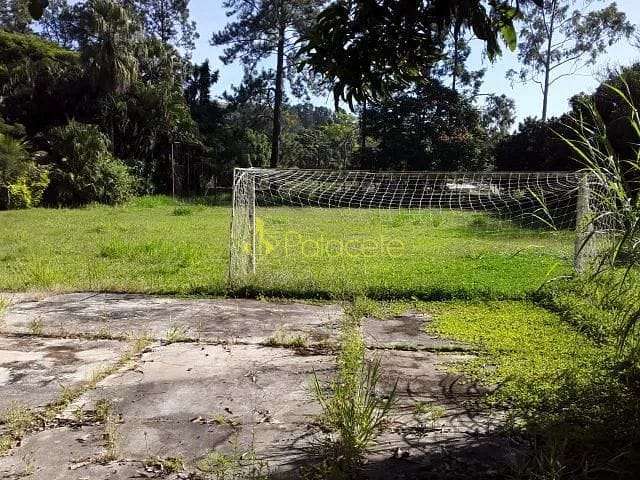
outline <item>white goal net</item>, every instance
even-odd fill
[[[230,279],[237,284],[261,268],[259,239],[262,227],[256,210],[261,207],[293,209],[291,216],[301,215],[305,209],[322,209],[329,226],[342,211],[375,210],[379,212],[398,212],[404,214],[450,211],[481,213],[486,216],[522,229],[575,230],[577,225],[575,266],[579,269],[589,253],[585,245],[591,226],[588,218],[593,207],[590,203],[589,192],[592,187],[589,177],[577,172],[493,172],[489,173],[431,172],[386,172],[237,168],[234,173],[230,251]]]

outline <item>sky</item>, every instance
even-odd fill
[[[520,69],[516,53],[505,49],[503,56],[493,63],[483,58],[481,45],[475,44],[468,65],[470,69],[487,68],[480,94],[505,94],[515,100],[518,121],[530,116],[541,117],[542,96],[539,85],[534,84],[512,84],[505,77],[505,72],[511,69]],[[226,66],[219,60],[223,47],[212,47],[209,42],[212,32],[222,29],[228,20],[222,6],[223,0],[191,0],[190,5],[191,17],[196,21],[200,37],[197,41],[193,57],[194,61],[210,60],[212,68],[220,70],[220,80],[212,90],[213,95],[219,95],[233,84],[237,85],[241,81],[243,74],[242,68],[238,62]],[[640,59],[640,51],[624,41],[611,47],[606,54],[600,57],[598,64],[576,75],[559,80],[550,92],[549,105],[549,115],[559,115],[568,110],[568,99],[579,92],[590,92],[600,83],[599,79],[606,68],[630,64]],[[617,0],[618,7],[627,14],[628,19],[640,29],[640,0]],[[312,103],[333,108],[333,98],[328,95],[312,99]]]

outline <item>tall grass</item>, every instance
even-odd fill
[[[589,101],[584,102],[580,112],[569,125],[571,135],[563,138],[584,165],[584,172],[595,186],[590,192],[595,209],[588,220],[588,232],[582,246],[595,241],[600,251],[592,267],[591,277],[585,280],[600,283],[599,290],[604,286],[603,304],[613,305],[619,321],[619,346],[621,351],[629,355],[633,365],[637,365],[640,355],[639,331],[640,327],[640,305],[637,301],[639,289],[640,243],[640,147],[640,113],[626,81],[621,78],[621,89],[613,85],[607,86],[628,113],[616,122],[617,131],[626,126],[633,137],[626,146],[631,154],[625,158],[612,146],[607,125],[594,104]]]
[[[332,478],[349,477],[357,469],[378,433],[383,429],[386,420],[396,400],[396,386],[383,395],[379,390],[381,375],[381,363],[378,357],[369,362],[365,361],[365,345],[359,328],[359,318],[347,315],[343,323],[341,335],[340,348],[337,358],[338,376],[327,385],[323,385],[315,375],[313,379],[313,390],[323,412],[322,418],[324,425],[337,435],[326,446],[335,463],[335,469],[331,468]]]

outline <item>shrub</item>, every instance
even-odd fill
[[[47,203],[66,206],[78,206],[93,202],[115,204],[125,201],[133,194],[135,181],[125,164],[110,153],[110,143],[106,136],[95,126],[71,121],[68,125],[51,130],[50,138],[52,159],[54,164],[51,174],[51,182],[45,196]]]
[[[0,206],[6,208],[27,208],[40,205],[43,193],[49,182],[49,178],[47,170],[36,165],[28,151],[26,144],[7,135],[0,133],[0,186],[4,193]]]

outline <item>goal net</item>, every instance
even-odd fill
[[[300,251],[290,250],[275,252],[284,240],[279,224],[286,223],[293,229],[309,218],[322,219],[326,226],[306,229],[305,234],[310,238],[328,231],[335,238],[338,225],[355,225],[353,235],[366,236],[367,231],[358,227],[358,220],[374,225],[385,214],[382,224],[392,226],[407,222],[421,241],[434,231],[433,224],[447,212],[459,212],[460,218],[468,219],[467,225],[475,226],[486,236],[488,230],[512,236],[519,232],[546,231],[565,232],[570,238],[575,267],[580,271],[593,253],[593,249],[587,246],[587,239],[592,239],[593,223],[589,220],[593,207],[588,192],[594,187],[589,177],[577,172],[518,173],[514,172],[471,173],[449,172],[385,172],[239,168],[234,171],[230,252],[230,280],[236,285],[266,268],[286,267],[283,256],[301,256]],[[391,233],[411,246],[412,238],[404,238],[400,227]],[[411,251],[411,255],[430,255],[427,251]],[[368,217],[352,217],[359,212],[367,212]],[[431,223],[423,228],[427,216]],[[277,214],[286,211],[286,217]]]

